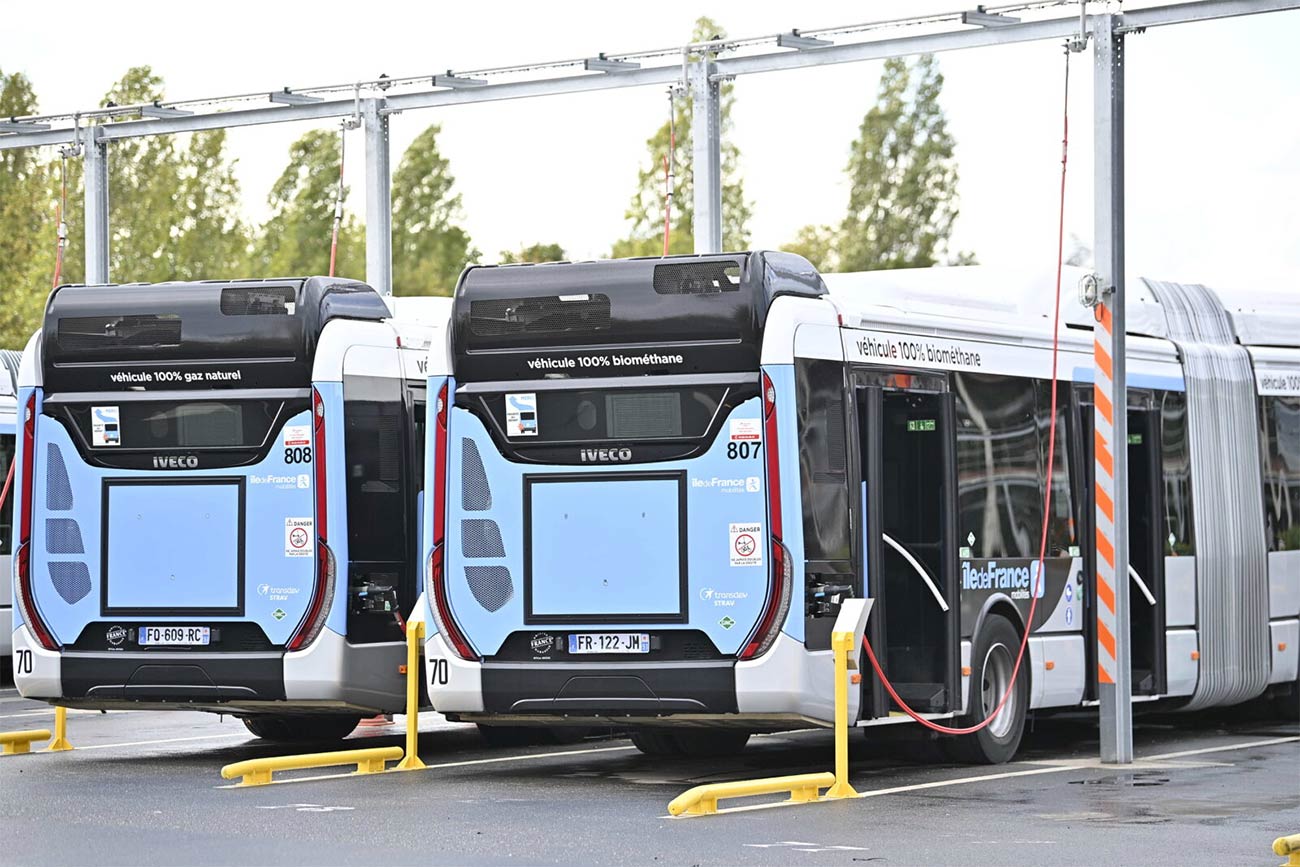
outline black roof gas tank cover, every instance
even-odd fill
[[[820,277],[806,260],[789,254],[760,252],[533,265],[472,267],[463,272],[453,306],[453,343],[456,375],[462,382],[510,380],[524,378],[701,373],[758,370],[763,325],[772,299],[781,293],[816,297],[826,293]]]
[[[366,284],[337,278],[312,277],[271,280],[204,281],[94,286],[67,285],[56,288],[47,303],[42,341],[45,386],[49,392],[118,391],[133,389],[306,387],[316,345],[325,323],[335,318],[382,320],[390,315],[382,298]]]

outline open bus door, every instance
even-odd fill
[[[859,371],[856,391],[860,447],[863,568],[866,595],[876,600],[866,632],[897,693],[914,709],[925,714],[961,710],[959,663],[959,596],[957,572],[955,459],[953,429],[955,415],[952,394],[947,391],[942,378],[912,374],[884,375]],[[882,683],[868,670],[863,678],[863,718],[886,717],[895,709]]]
[[[1162,538],[1164,516],[1160,413],[1150,392],[1128,388],[1127,411],[1128,513],[1130,648],[1133,696],[1160,696],[1166,689],[1164,542]],[[1092,391],[1090,387],[1075,390],[1082,441],[1082,470],[1087,492],[1095,491],[1095,446]],[[1085,498],[1079,525],[1083,528],[1084,594],[1090,606],[1096,598],[1093,497]],[[1096,699],[1096,615],[1093,610],[1085,620],[1085,640],[1089,672],[1087,698]]]

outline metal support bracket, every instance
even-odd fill
[[[101,139],[99,126],[88,126],[83,130],[84,186],[85,284],[104,284],[109,282],[109,206],[108,143]]]

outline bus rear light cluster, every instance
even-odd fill
[[[314,528],[317,536],[316,549],[316,575],[312,596],[305,616],[288,641],[287,650],[296,651],[310,645],[319,635],[324,626],[333,603],[336,575],[335,557],[328,545],[328,520],[326,470],[326,416],[324,400],[317,389],[312,389],[314,490],[315,506]]]
[[[768,517],[771,540],[771,555],[769,589],[757,627],[746,643],[740,655],[741,660],[753,659],[767,652],[775,641],[781,630],[789,611],[792,589],[792,565],[788,551],[782,543],[782,517],[780,483],[780,470],[775,386],[765,372],[762,377],[765,450],[768,500]]]
[[[15,554],[17,582],[17,601],[26,624],[36,640],[45,650],[57,650],[58,646],[36,608],[32,586],[31,543],[34,505],[33,500],[36,409],[36,394],[31,393],[24,408],[22,443],[23,457],[21,465],[21,507],[17,550]]]
[[[445,637],[451,648],[461,659],[471,660],[478,658],[452,616],[447,593],[445,562],[446,498],[448,451],[448,419],[449,399],[448,384],[444,382],[438,394],[435,408],[434,447],[432,551],[429,558],[427,574],[427,592],[437,631]]]

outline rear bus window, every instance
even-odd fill
[[[65,410],[85,442],[93,448],[144,449],[260,448],[285,404],[280,400],[248,400],[232,401],[202,400],[180,402],[120,402],[107,406],[92,404],[69,406]],[[107,409],[118,420],[117,443],[113,445],[97,442],[94,425],[94,411]]]
[[[10,493],[0,507],[0,556],[12,554],[13,520],[13,491],[11,486]],[[10,466],[15,456],[15,435],[0,435],[0,480],[8,474]],[[7,575],[0,580],[7,580]],[[6,623],[3,628],[8,628]]]
[[[705,436],[727,393],[725,385],[689,388],[586,390],[527,393],[525,405],[536,404],[535,433],[524,436],[507,436],[515,444],[696,438]],[[507,431],[506,400],[516,394],[497,394],[483,398],[488,411],[501,427]]]

